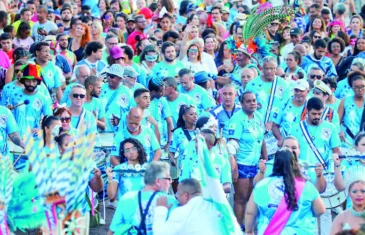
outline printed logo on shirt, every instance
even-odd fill
[[[228,128],[229,135],[233,135],[235,131],[234,128],[235,130],[236,125],[234,124],[230,124]]]
[[[32,106],[36,111],[40,111],[43,105],[41,100],[38,98],[36,98],[33,103],[33,106]]]
[[[0,115],[0,126],[2,127],[6,127],[7,120],[7,116],[5,115]]]
[[[126,107],[128,104],[128,98],[126,94],[121,94],[120,97],[119,103],[122,107]]]
[[[329,128],[325,128],[324,130],[323,128],[322,134],[322,138],[329,139],[331,135],[331,130]]]
[[[199,102],[200,104],[201,96],[200,94],[196,94],[195,97],[195,98],[198,104]]]
[[[284,191],[284,185],[282,179],[279,178],[277,179],[272,180],[268,186],[268,192],[272,199],[279,202],[281,199],[283,195]]]
[[[284,92],[285,88],[283,86],[279,86],[276,93],[278,96],[282,96]]]

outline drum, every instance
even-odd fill
[[[272,158],[275,154],[279,149],[278,145],[277,144],[277,140],[273,134],[272,132],[267,132],[264,137],[266,145],[267,150],[267,154],[270,160]]]
[[[15,145],[10,141],[7,142],[11,155],[12,153],[12,158],[14,166],[15,171],[19,172],[24,171],[28,171],[30,164],[28,160],[28,156],[23,153],[23,149],[20,147],[16,145]]]
[[[326,191],[321,194],[320,195],[326,207],[326,209],[331,209],[336,208],[342,205],[342,203],[346,200],[347,196],[346,192],[344,191],[339,192],[335,187],[334,184],[334,173],[324,173],[323,175],[327,183]]]
[[[162,151],[161,161],[165,161],[165,162],[169,163],[170,167],[170,175],[173,180],[178,179],[180,175],[180,168],[178,167],[179,165],[179,152],[176,152],[174,157],[175,161],[175,166],[172,165],[170,158],[168,155],[168,151],[167,153],[164,149],[161,149]]]
[[[107,167],[110,167],[110,153],[113,146],[114,138],[114,133],[100,133],[100,139],[101,147],[95,147],[94,150],[94,155],[93,153],[94,160],[98,168],[100,169],[102,178],[104,182],[104,189],[100,192],[98,194],[97,199],[101,201],[106,200],[108,199],[107,190],[108,182],[108,178],[106,172]]]

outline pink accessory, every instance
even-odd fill
[[[285,201],[285,192],[276,211],[269,223],[263,235],[267,235],[280,234],[286,225],[293,211],[287,209],[287,205]],[[296,178],[295,181],[295,187],[297,202],[299,202],[299,199],[303,191],[306,181],[302,180],[303,179]]]

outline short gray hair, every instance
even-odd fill
[[[321,71],[324,75],[324,72],[320,67],[315,64],[310,66],[308,71],[310,72],[310,71],[314,70]]]
[[[83,64],[81,65],[79,65],[75,66],[74,73],[76,78],[78,77],[80,73],[80,69],[83,68],[87,69],[89,72],[90,73],[91,71],[89,67],[87,65]]]
[[[76,84],[73,85],[71,89],[71,91],[72,91],[77,88],[82,88],[80,89],[86,90],[85,86],[84,86],[81,84],[76,83]]]
[[[263,60],[262,64],[268,63],[271,62],[276,63],[274,64],[279,65],[277,63],[277,59],[275,57],[271,56],[267,56],[263,58]]]
[[[181,187],[182,191],[189,194],[193,196],[198,196],[202,194],[202,189],[201,185],[198,180],[191,178],[187,178],[189,179],[185,179],[180,182]]]
[[[147,168],[144,175],[144,181],[145,185],[154,185],[156,180],[156,179],[161,178],[166,176],[164,175],[170,171],[170,167],[168,163],[166,162],[156,161],[152,161],[152,162],[148,164]]]

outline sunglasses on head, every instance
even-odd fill
[[[62,123],[67,122],[65,123],[70,123],[71,119],[70,117],[64,117],[66,118],[62,117],[61,116],[60,120]]]
[[[309,75],[311,79],[318,78],[316,79],[321,79],[322,77],[322,75],[316,75],[312,74],[310,75]]]
[[[78,98],[79,96],[82,100],[83,97],[84,99],[86,95],[82,94],[75,94],[77,93],[73,94],[73,98]]]

